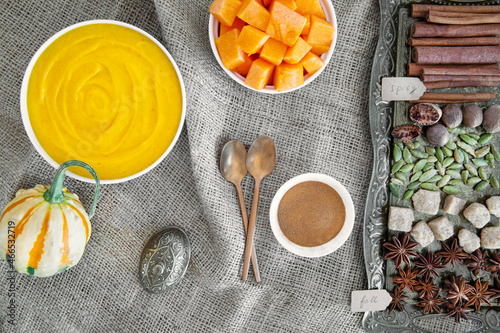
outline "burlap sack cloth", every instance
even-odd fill
[[[7,332],[348,332],[361,331],[361,315],[350,312],[350,292],[366,288],[362,241],[363,212],[372,165],[372,153],[368,120],[368,87],[373,55],[379,30],[379,8],[376,0],[334,0],[339,29],[337,45],[329,65],[313,83],[295,92],[273,96],[254,92],[236,83],[224,73],[214,58],[208,39],[209,0],[117,1],[32,1],[2,0],[0,7],[0,210],[13,198],[17,190],[51,183],[55,170],[45,162],[30,143],[21,121],[19,95],[23,74],[33,54],[50,36],[69,25],[90,19],[115,19],[140,27],[160,40],[176,60],[184,79],[188,102],[185,126],[179,141],[165,160],[148,174],[126,183],[103,186],[95,217],[91,220],[93,230],[83,258],[77,266],[64,273],[48,278],[37,278],[18,274],[16,281],[16,326],[7,323],[8,286],[6,262],[0,261],[0,327]],[[271,201],[278,188],[290,178],[309,171],[332,175],[349,190],[356,208],[355,227],[347,243],[334,253],[323,258],[307,259],[288,253],[274,238],[269,223],[268,214]],[[263,282],[256,284],[250,272],[248,283],[240,280],[244,248],[244,234],[235,188],[219,174],[218,160],[223,144],[231,139],[239,139],[248,147],[258,135],[267,135],[275,139],[278,154],[276,168],[262,183],[255,239]],[[186,276],[175,289],[160,295],[147,294],[138,283],[138,266],[141,250],[151,235],[168,225],[182,226],[187,232],[192,244],[192,257]],[[93,185],[67,178],[64,185],[77,194],[88,208],[92,197]],[[251,205],[254,182],[248,175],[242,183],[247,207]]]

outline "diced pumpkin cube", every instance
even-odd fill
[[[269,8],[270,8],[270,15],[269,24],[267,25],[266,32],[273,38],[290,47],[294,45],[301,33],[307,21],[307,19],[292,10],[279,2],[274,1]]]
[[[236,68],[235,71],[241,75],[245,77],[247,76],[250,68],[253,62],[253,61],[257,59],[257,56],[255,55],[250,55],[250,56],[245,53],[244,56],[245,62],[241,65]]]
[[[272,38],[269,38],[263,47],[260,53],[260,57],[269,62],[277,66],[283,61],[283,58],[287,50],[287,46],[280,42]]]
[[[312,52],[318,55],[320,55],[328,51],[332,43],[335,29],[330,23],[324,20],[313,15],[311,15],[311,25],[309,33],[305,39],[308,44],[312,46]]]
[[[260,49],[266,42],[269,38],[269,35],[254,27],[247,25],[242,30],[239,36],[237,44],[239,48],[240,48],[245,52],[250,55],[258,52]]]
[[[290,64],[296,64],[311,50],[311,46],[304,41],[305,40],[299,37],[297,41],[293,47],[288,48],[283,59],[286,62]]]
[[[215,42],[219,55],[224,66],[228,69],[232,71],[245,62],[244,51],[237,47],[237,41],[239,36],[239,32],[236,28],[223,35],[216,39]]]
[[[295,0],[271,0],[273,1],[277,1],[281,3],[289,8],[294,11],[296,10],[297,6],[295,2]]]
[[[291,64],[283,63],[276,67],[273,78],[273,83],[275,87],[279,92],[291,89],[300,85],[304,84],[303,69],[302,64]]]
[[[307,19],[307,20],[306,24],[303,29],[301,33],[301,35],[305,36],[308,35],[308,34],[310,30],[311,19],[311,15],[309,14],[303,16]]]
[[[238,0],[215,0],[210,7],[210,13],[221,23],[227,26],[231,26],[232,25],[239,10],[242,5],[242,2]]]
[[[317,72],[320,68],[324,66],[324,63],[320,57],[310,52],[308,52],[302,59],[299,63],[303,66],[307,73],[311,75]]]
[[[240,19],[241,18],[236,17],[232,25],[231,26],[227,26],[227,25],[221,23],[220,25],[220,29],[219,36],[221,36],[227,32],[235,28],[239,30],[241,33],[241,31],[246,24],[245,22]]]
[[[304,16],[308,14],[314,15],[320,18],[325,19],[326,19],[326,17],[319,1],[320,0],[295,0],[296,2],[297,7],[296,12]]]
[[[274,65],[260,58],[253,62],[251,66],[245,81],[243,82],[247,85],[257,90],[261,90],[265,87],[273,73]]]
[[[245,0],[237,13],[237,17],[238,17],[247,23],[263,31],[265,31],[269,21],[270,15],[267,9],[261,4],[255,0]]]

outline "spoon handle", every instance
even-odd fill
[[[238,195],[241,212],[246,236],[248,229],[248,215],[246,207],[244,200],[244,197],[242,192],[241,185],[236,185]],[[260,282],[260,275],[258,267],[257,259],[256,255],[255,248],[256,247],[252,246],[251,260],[255,278],[256,282]]]
[[[253,240],[254,236],[256,219],[257,215],[258,200],[260,187],[260,179],[255,179],[255,186],[254,193],[251,210],[250,219],[248,227],[246,242],[244,258],[243,270],[242,275],[242,280],[246,281],[248,273],[250,261],[251,251],[253,247]]]

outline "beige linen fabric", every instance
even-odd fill
[[[330,64],[313,83],[295,92],[272,96],[254,92],[232,81],[221,69],[213,56],[208,39],[209,0],[51,1],[3,0],[0,6],[0,210],[13,198],[17,190],[51,182],[55,170],[45,162],[30,143],[22,124],[19,107],[19,92],[25,69],[36,50],[53,34],[71,24],[92,19],[113,19],[136,25],[159,39],[176,60],[184,79],[188,101],[185,126],[179,141],[166,159],[148,174],[127,183],[103,186],[96,214],[92,220],[93,231],[83,258],[77,266],[64,273],[48,278],[16,275],[16,325],[9,324],[6,309],[8,301],[7,263],[0,261],[0,331],[13,332],[361,332],[361,315],[350,312],[350,292],[366,287],[362,242],[363,211],[372,167],[372,153],[368,120],[368,90],[372,61],[379,29],[379,12],[377,0],[333,1],[339,26],[338,41]],[[292,177],[309,172],[325,173],[339,180],[351,193],[356,209],[356,219],[353,232],[347,243],[334,253],[323,258],[307,259],[289,253],[274,239],[268,220],[269,207],[274,194],[282,184]],[[267,135],[275,139],[278,154],[276,168],[262,183],[255,240],[262,278],[261,284],[254,283],[251,273],[248,282],[240,281],[244,244],[244,233],[235,189],[218,172],[218,158],[224,142],[238,138],[248,147],[258,135]],[[185,278],[175,289],[160,295],[147,294],[138,283],[138,264],[141,250],[151,235],[168,225],[182,226],[187,232],[192,244],[192,258]],[[67,178],[64,185],[77,194],[88,208],[94,186]],[[251,206],[254,180],[248,175],[242,183],[247,207]]]

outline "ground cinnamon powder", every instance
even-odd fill
[[[278,223],[283,233],[289,240],[298,245],[306,247],[313,247],[321,245],[333,239],[340,231],[344,224],[346,214],[344,204],[339,194],[331,187],[321,182],[313,181],[307,181],[294,186],[286,192],[281,201],[278,208]]]

